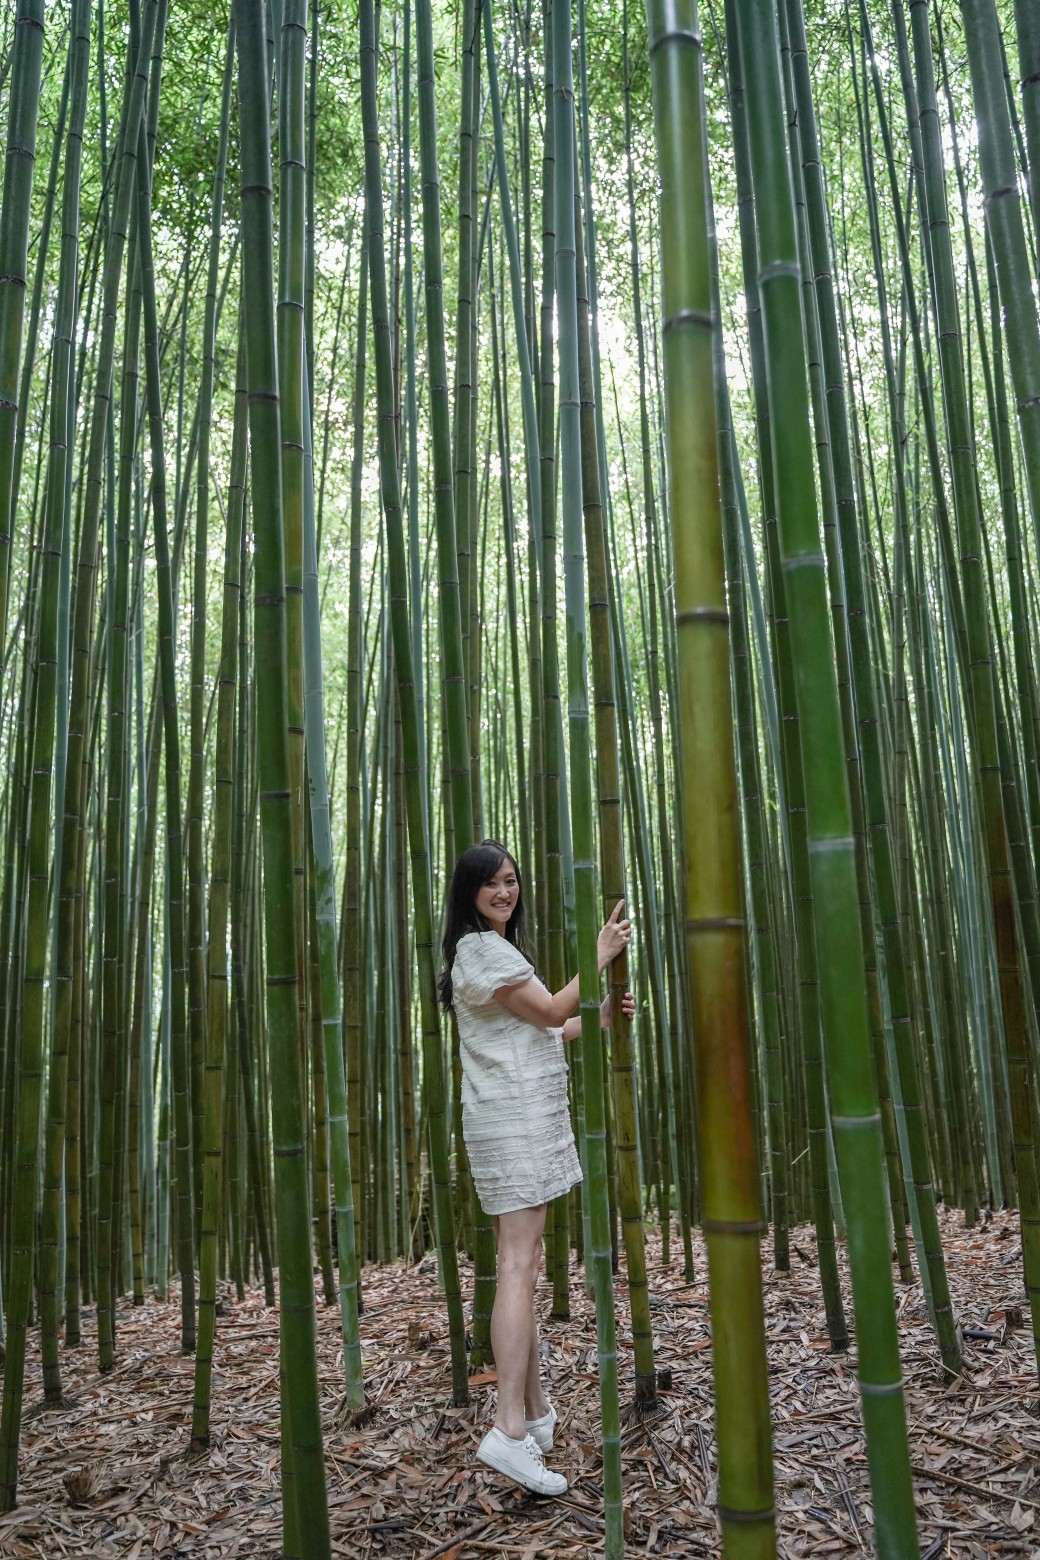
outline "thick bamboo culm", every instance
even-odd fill
[[[224,1295],[279,1306],[284,1554],[332,1554],[314,1334],[334,1308],[347,1415],[369,1415],[362,1351],[367,1265],[435,1260],[445,1316],[444,1403],[462,1407],[492,1359],[495,1237],[472,1183],[462,1132],[459,1039],[435,1002],[443,897],[457,854],[483,836],[501,840],[521,864],[537,973],[554,990],[580,972],[582,1034],[569,1053],[583,1187],[548,1210],[543,1301],[562,1328],[583,1288],[596,1307],[605,1554],[625,1553],[623,1423],[659,1402],[651,1289],[655,1265],[694,1285],[702,1249],[711,1293],[719,1518],[727,1556],[776,1553],[763,1292],[787,1287],[793,1246],[814,1243],[822,1345],[855,1361],[873,1490],[871,1544],[885,1558],[917,1555],[895,1288],[920,1281],[938,1380],[965,1370],[943,1239],[1005,1203],[1022,1218],[1021,1284],[1040,1362],[1040,1192],[1036,1167],[1040,831],[1040,18],[1031,0],[710,0],[362,1],[357,25],[306,0],[229,0],[207,36],[167,1],[15,0],[0,22],[0,764],[0,1511],[13,1507],[37,1348],[45,1403],[61,1405],[68,1349],[89,1350],[105,1374],[121,1362],[120,1305],[170,1298],[195,1367],[191,1446],[208,1451]],[[594,932],[622,896],[637,928],[629,956],[597,980]]]

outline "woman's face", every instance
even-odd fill
[[[520,891],[515,865],[506,857],[497,871],[477,892],[475,899],[475,907],[491,928],[501,935],[505,934],[506,927],[516,907]]]

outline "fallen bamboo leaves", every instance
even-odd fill
[[[116,1370],[102,1377],[87,1346],[62,1358],[67,1398],[61,1410],[26,1416],[19,1509],[0,1519],[0,1557],[81,1560],[274,1560],[279,1554],[277,1319],[253,1290],[218,1323],[211,1450],[204,1460],[187,1457],[194,1364],[178,1357],[179,1299],[172,1288],[168,1302],[119,1309]],[[452,1408],[444,1316],[432,1262],[417,1268],[365,1269],[362,1335],[371,1419],[359,1426],[341,1413],[342,1360],[337,1313],[318,1302],[319,1344],[334,1554],[354,1560],[459,1560],[491,1554],[517,1560],[583,1560],[603,1552],[594,1314],[575,1271],[569,1324],[543,1323],[543,1354],[561,1425],[551,1462],[572,1480],[563,1500],[541,1504],[478,1467],[472,1453],[493,1412],[495,1372],[472,1376],[470,1405]],[[919,1284],[900,1291],[899,1305],[922,1550],[931,1560],[1038,1554],[1040,1435],[1027,1329],[1013,1325],[1022,1305],[1020,1262],[1002,1259],[1017,1246],[1017,1216],[1000,1212],[974,1230],[964,1230],[959,1215],[940,1210],[955,1305],[963,1325],[995,1336],[968,1338],[965,1378],[944,1385]],[[827,1353],[811,1232],[799,1231],[800,1260],[789,1275],[774,1274],[764,1245],[780,1550],[787,1557],[872,1553],[872,1514],[852,1357]],[[652,1416],[628,1416],[623,1432],[626,1536],[634,1551],[684,1559],[721,1554],[716,1522],[708,1300],[703,1283],[683,1284],[680,1269],[662,1270],[656,1237],[649,1250],[657,1365],[672,1374]],[[622,1374],[632,1366],[621,1278],[618,1303]],[[36,1356],[27,1371],[27,1403],[39,1402],[41,1370]],[[551,1294],[543,1285],[538,1306],[546,1317]],[[93,1315],[87,1314],[83,1334],[92,1346]]]

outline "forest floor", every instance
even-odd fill
[[[93,1314],[84,1317],[85,1347],[62,1358],[67,1405],[59,1412],[37,1412],[41,1392],[38,1356],[29,1359],[18,1510],[0,1518],[0,1556],[124,1560],[274,1560],[280,1553],[277,1317],[254,1290],[218,1321],[213,1388],[212,1447],[206,1458],[188,1457],[194,1362],[178,1354],[178,1296],[119,1311],[117,1369],[102,1377],[91,1354]],[[362,1339],[371,1421],[353,1428],[342,1412],[342,1359],[337,1310],[318,1302],[319,1346],[333,1554],[360,1560],[472,1560],[492,1554],[524,1560],[577,1560],[603,1553],[594,1309],[576,1280],[569,1323],[543,1322],[543,1354],[561,1425],[551,1463],[572,1481],[564,1499],[539,1502],[479,1465],[472,1454],[493,1412],[493,1375],[476,1376],[469,1406],[452,1409],[446,1323],[433,1261],[365,1270]],[[922,1553],[926,1557],[1040,1556],[1040,1421],[1016,1216],[998,1213],[970,1231],[959,1216],[940,1210],[952,1292],[960,1323],[995,1335],[966,1341],[964,1378],[944,1384],[918,1284],[898,1289],[898,1301]],[[828,1351],[811,1229],[793,1232],[791,1274],[777,1274],[764,1247],[780,1552],[784,1556],[873,1554],[872,1512],[852,1357]],[[657,1365],[672,1372],[654,1417],[626,1422],[622,1442],[626,1534],[633,1552],[686,1557],[718,1555],[710,1345],[703,1247],[696,1242],[698,1283],[683,1284],[678,1242],[667,1270],[654,1232],[648,1250]],[[622,1402],[632,1391],[631,1340],[625,1303],[618,1298]],[[536,1304],[547,1319],[551,1294],[543,1279]]]

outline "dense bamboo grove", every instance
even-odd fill
[[[366,1410],[359,1332],[366,1264],[436,1254],[452,1348],[444,1401],[465,1402],[469,1371],[489,1363],[495,1245],[461,1143],[459,1043],[435,1000],[443,890],[458,852],[482,836],[505,840],[522,865],[542,975],[554,990],[580,970],[582,1034],[571,1050],[572,1106],[585,1182],[551,1209],[545,1246],[555,1317],[566,1318],[575,1270],[596,1294],[606,1554],[623,1553],[620,1413],[657,1395],[643,1221],[660,1221],[666,1261],[692,1275],[691,1229],[705,1230],[713,1305],[720,1520],[727,1555],[775,1553],[762,1282],[784,1285],[793,1225],[814,1225],[830,1347],[855,1350],[881,1555],[918,1554],[894,1292],[919,1274],[934,1330],[936,1372],[962,1370],[935,1206],[1021,1210],[1024,1288],[1040,1360],[1040,1190],[1035,1146],[1040,997],[1040,315],[1040,14],[1032,0],[903,0],[503,1],[235,0],[231,10],[157,0],[16,0],[0,30],[0,109],[6,142],[0,236],[0,1336],[4,1342],[0,1511],[15,1504],[27,1360],[42,1359],[44,1404],[61,1403],[63,1351],[94,1348],[103,1372],[119,1359],[116,1301],[180,1291],[183,1350],[197,1361],[191,1448],[207,1451],[218,1284],[260,1283],[280,1306],[284,1553],[330,1554],[314,1345],[315,1303],[339,1307],[348,1408]],[[622,896],[638,935],[608,985],[637,994],[637,1019],[599,1028],[594,934]],[[848,1241],[854,1313],[844,1314],[835,1242]],[[634,1373],[617,1374],[616,1319],[632,1327]],[[475,1262],[469,1342],[458,1253]]]

